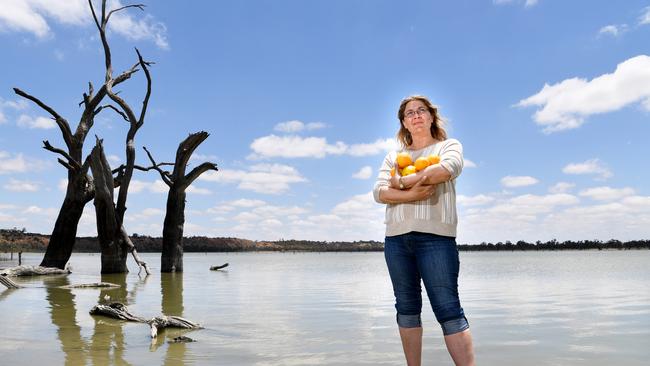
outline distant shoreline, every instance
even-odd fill
[[[330,242],[298,240],[257,241],[235,238],[214,238],[195,236],[184,238],[184,252],[244,252],[267,251],[320,252],[376,252],[383,251],[383,242],[374,241]],[[650,240],[638,240],[623,242],[613,239],[608,241],[587,240],[581,241],[567,241],[561,242],[554,240],[543,242],[528,243],[524,241],[474,244],[459,244],[457,248],[461,251],[528,251],[551,250],[592,250],[615,249],[621,250],[636,249],[650,249]],[[0,253],[21,252],[45,252],[50,235],[31,233],[16,229],[0,229]],[[161,252],[162,246],[162,238],[133,234],[131,238],[139,252]],[[96,237],[78,237],[75,245],[74,252],[99,253],[99,246]]]

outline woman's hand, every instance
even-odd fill
[[[435,192],[437,188],[437,185],[426,184],[427,176],[423,174],[419,179],[408,191],[411,195],[412,201],[416,201],[425,200],[432,196]]]
[[[392,169],[396,170],[395,171],[395,174],[391,177],[390,182],[392,188],[396,189],[400,189],[399,184],[399,180],[401,176],[401,170],[396,160]]]

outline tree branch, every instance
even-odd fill
[[[108,21],[112,14],[128,8],[138,8],[143,11],[144,11],[145,4],[132,4],[134,5],[129,5],[118,8],[115,9],[110,11],[106,17],[105,22],[109,22]]]
[[[185,177],[183,181],[183,189],[187,188],[196,179],[202,174],[207,171],[210,170],[218,171],[217,165],[213,163],[209,162],[205,162],[200,165],[196,167],[189,173]]]
[[[143,146],[143,148],[146,152],[150,160],[153,165],[150,169],[152,168],[159,172],[160,175],[162,180],[171,188],[173,185],[173,183],[169,177],[170,173],[162,170],[159,165],[174,165],[170,163],[165,163],[157,164],[151,154],[147,149],[147,148]]]
[[[71,171],[75,171],[75,168],[71,165],[62,159],[60,158],[58,158],[57,161],[67,169]]]
[[[47,150],[61,155],[67,159],[68,161],[69,162],[63,165],[65,166],[72,170],[77,171],[81,169],[82,168],[79,162],[78,162],[73,158],[66,152],[64,150],[56,148],[51,145],[48,140],[44,140],[43,143],[43,148]],[[59,159],[59,162],[61,162],[61,159]]]
[[[110,104],[105,104],[107,105],[100,106],[94,113],[94,115],[97,115],[102,109],[107,108],[111,109],[120,115],[125,121],[129,122],[128,118],[125,113],[121,111],[116,107]]]
[[[151,86],[152,82],[151,76],[147,66],[151,64],[144,61],[138,49],[136,48],[136,52],[138,56],[139,62],[145,74],[147,81],[147,91],[144,99],[143,104],[138,122],[138,127],[144,123],[144,120],[152,90]]]
[[[39,99],[23,91],[18,88],[13,88],[14,92],[18,95],[23,97],[33,102],[46,111],[53,117],[56,123],[60,129],[67,147],[70,149],[73,147],[73,140],[71,131],[68,122],[62,117],[52,108],[44,103]]]

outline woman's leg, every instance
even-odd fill
[[[442,328],[448,350],[456,365],[474,365],[474,358],[471,334],[458,295],[459,258],[454,238],[440,236],[432,234],[421,234],[418,238],[417,255],[418,265],[431,305],[436,317]]]
[[[420,327],[408,328],[399,327],[399,331],[407,364],[407,366],[421,366],[422,341],[423,329],[420,325]]]
[[[396,300],[397,320],[401,339],[408,366],[419,366],[421,362],[422,338],[422,329],[420,316],[422,303],[421,294],[421,279],[414,254],[408,239],[408,234],[391,237],[386,237],[384,252]]]
[[[456,366],[457,365],[475,366],[471,332],[468,328],[464,331],[448,335],[444,337],[447,348]]]

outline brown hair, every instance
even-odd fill
[[[411,134],[405,127],[403,123],[405,109],[407,104],[412,101],[421,101],[427,107],[433,118],[433,122],[431,126],[431,133],[432,137],[440,141],[443,141],[447,139],[447,133],[444,128],[445,120],[438,114],[438,107],[432,104],[427,97],[420,95],[413,95],[405,98],[401,101],[398,113],[398,118],[400,122],[400,128],[397,134],[398,141],[405,147],[410,146],[413,142]]]

